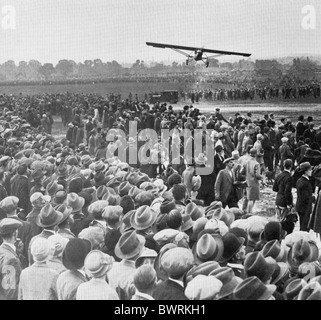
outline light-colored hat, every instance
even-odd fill
[[[0,203],[0,207],[5,213],[9,213],[18,208],[19,198],[15,196],[7,196],[7,197],[3,199]]]
[[[190,300],[213,300],[215,297],[220,291],[223,285],[222,282],[215,277],[213,276],[207,276],[199,274],[195,277],[189,282],[188,283],[186,287],[185,292],[186,297]]]
[[[36,192],[32,194],[30,198],[31,205],[34,207],[41,208],[45,206],[46,204],[50,202],[51,198],[49,195],[44,195],[40,192]]]
[[[40,262],[46,261],[49,257],[50,253],[50,245],[48,239],[41,237],[37,237],[31,244],[31,253],[35,261]]]
[[[91,250],[87,255],[85,259],[84,264],[85,270],[88,275],[92,277],[97,278],[104,276],[110,270],[111,270],[114,260],[115,261],[113,257],[106,254],[99,250]]]
[[[69,240],[70,239],[61,236],[60,234],[56,233],[48,238],[49,245],[51,249],[51,255],[54,257],[58,257],[62,256],[63,251],[65,247]]]
[[[194,263],[194,258],[192,253],[190,249],[179,247],[175,248],[173,248],[167,251],[162,255],[161,260],[161,265],[164,270],[168,275],[170,277],[178,277],[183,275],[184,274],[193,267]]]

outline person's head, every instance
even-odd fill
[[[86,274],[90,277],[95,278],[102,278],[102,279],[106,278],[107,272],[110,271],[113,265],[114,259],[113,257],[106,254],[99,250],[91,250],[87,255],[84,262],[84,266]]]
[[[225,159],[223,163],[224,163],[227,169],[232,170],[232,169],[234,166],[234,158],[228,158],[226,159]]]
[[[290,159],[285,159],[283,165],[284,165],[284,169],[289,170],[291,170],[293,165],[293,161]]]
[[[167,218],[167,224],[168,228],[176,229],[179,230],[182,224],[182,216],[181,212],[177,209],[176,209],[169,211]]]
[[[147,294],[151,294],[155,288],[157,280],[157,275],[155,270],[153,266],[149,264],[145,264],[136,269],[134,273],[133,278],[133,282],[135,287],[139,292]]]
[[[309,177],[312,175],[312,167],[310,163],[308,162],[304,162],[300,164],[299,168],[303,175],[305,175]]]
[[[19,221],[15,219],[9,218],[5,218],[0,221],[0,235],[4,242],[5,241],[14,244],[18,237],[18,230],[22,225],[23,224]]]
[[[173,186],[172,191],[173,196],[176,201],[181,201],[185,199],[186,195],[187,188],[186,188],[185,184],[181,183]]]

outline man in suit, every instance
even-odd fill
[[[293,161],[290,159],[286,159],[283,163],[284,170],[276,177],[273,187],[273,191],[277,192],[275,204],[276,206],[276,215],[279,221],[283,220],[288,212],[292,209],[293,205],[292,186],[292,182],[291,169],[293,165]]]
[[[235,194],[233,185],[235,181],[235,174],[233,169],[234,165],[234,158],[226,158],[223,163],[225,164],[226,168],[220,171],[219,172],[215,184],[215,199],[222,202],[222,207],[225,208],[228,204],[229,208],[238,207],[238,200]]]
[[[300,223],[300,231],[308,231],[308,224],[311,212],[312,212],[312,204],[314,201],[313,190],[312,185],[310,181],[310,178],[312,174],[312,165],[308,162],[302,162],[299,167],[300,171],[303,172],[302,176],[298,180],[296,184],[297,194],[297,199],[295,208],[299,215]]]
[[[18,296],[18,290],[20,275],[22,270],[19,258],[16,252],[15,244],[17,240],[18,236],[18,229],[22,226],[21,222],[14,219],[5,218],[0,221],[0,234],[3,241],[0,247],[0,275],[1,279],[0,286],[0,300],[17,300]]]
[[[18,221],[22,224],[18,231],[18,239],[20,239],[23,245],[17,252],[18,256],[19,256],[22,268],[28,267],[28,248],[30,241],[32,237],[32,229],[30,223],[22,220],[18,217],[17,212],[19,200],[16,196],[9,196],[4,199],[0,202],[0,206],[1,210],[5,213],[7,218],[10,218]]]
[[[177,247],[168,250],[162,255],[161,260],[161,266],[165,273],[167,274],[168,278],[167,280],[161,281],[157,284],[155,289],[153,293],[153,298],[156,300],[188,300],[185,294],[185,288],[183,279],[185,274],[193,267],[194,263],[194,257],[191,250],[186,248],[181,247]]]
[[[27,175],[27,165],[25,164],[20,164],[17,169],[17,175],[14,176],[11,180],[11,194],[12,196],[16,196],[19,200],[19,207],[25,210],[26,213],[30,213],[29,212],[31,208],[30,199],[30,184],[29,179]]]

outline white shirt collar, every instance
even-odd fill
[[[78,272],[82,274],[86,279],[87,277],[87,276],[84,270],[80,269],[77,269]]]
[[[182,287],[184,288],[184,285],[183,281],[177,280],[169,277],[170,280],[177,283]]]

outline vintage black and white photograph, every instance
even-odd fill
[[[130,315],[143,318],[171,315],[207,316],[211,312],[204,300],[321,300],[321,2],[316,0],[117,0],[0,0],[0,300],[114,300],[108,309],[112,317]],[[134,305],[130,301],[142,301]]]

